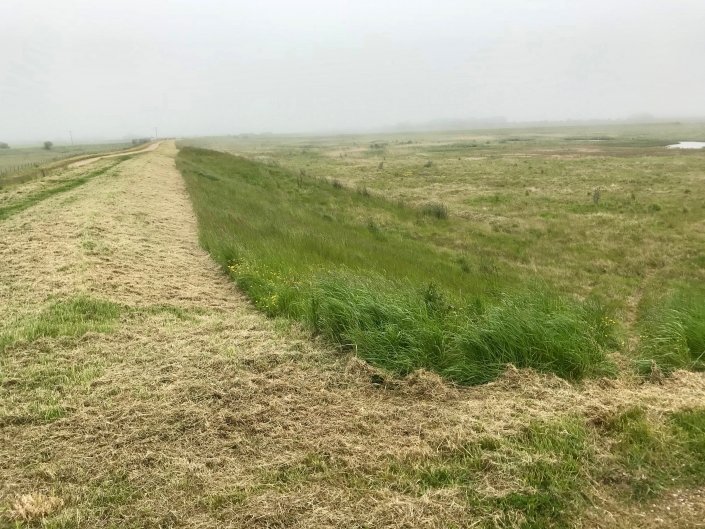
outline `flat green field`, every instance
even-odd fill
[[[365,136],[305,137],[250,136],[191,140],[182,144],[240,155],[236,158],[200,149],[182,149],[179,160],[199,217],[202,242],[265,312],[305,322],[311,329],[375,363],[402,373],[425,366],[463,384],[492,380],[506,363],[553,372],[571,379],[635,369],[645,373],[704,368],[705,337],[705,150],[666,149],[668,144],[705,138],[705,125],[671,125],[580,127]]]
[[[26,173],[35,171],[38,166],[77,156],[118,150],[132,146],[127,143],[113,143],[109,144],[93,144],[69,146],[55,146],[48,150],[40,146],[34,147],[21,146],[16,148],[0,149],[0,186]]]

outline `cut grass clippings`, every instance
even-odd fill
[[[65,336],[80,336],[90,331],[97,332],[109,332],[113,328],[123,309],[120,305],[112,302],[95,299],[84,295],[80,295],[72,298],[55,301],[34,317],[28,317],[14,323],[10,322],[0,334],[0,353],[9,346],[21,341],[31,342],[39,338]]]
[[[609,490],[618,500],[627,504],[641,504],[674,487],[695,488],[705,483],[705,475],[702,456],[705,451],[705,409],[699,408],[672,412],[661,418],[651,417],[640,406],[617,412],[597,422],[589,422],[580,417],[569,415],[559,419],[533,420],[517,432],[501,436],[487,436],[439,447],[426,457],[392,458],[386,467],[374,473],[360,473],[323,454],[309,454],[300,460],[281,465],[264,473],[262,479],[266,487],[242,490],[218,501],[240,503],[269,487],[284,491],[294,491],[304,483],[342,481],[371,491],[388,489],[409,496],[454,498],[480,527],[559,528],[575,527],[588,508],[602,500],[594,495],[595,490]]]
[[[20,342],[30,343],[40,338],[79,337],[89,332],[108,333],[114,330],[121,316],[125,314],[149,315],[156,314],[169,314],[178,319],[184,320],[189,318],[191,313],[199,312],[169,305],[158,305],[136,308],[81,294],[68,298],[54,301],[37,314],[6,322],[0,334],[0,352]]]
[[[25,210],[46,199],[58,194],[66,192],[76,188],[84,184],[93,178],[103,174],[117,165],[123,160],[119,159],[117,161],[101,168],[74,179],[62,182],[52,186],[35,192],[7,205],[0,206],[0,220],[6,219],[13,215]]]

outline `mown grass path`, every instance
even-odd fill
[[[114,170],[26,208],[0,223],[0,527],[443,527],[496,522],[512,527],[526,518],[546,522],[556,513],[523,511],[533,501],[524,463],[570,456],[557,441],[538,446],[526,424],[562,424],[569,416],[580,425],[566,432],[553,426],[545,430],[560,438],[586,428],[588,445],[602,446],[592,426],[635,406],[657,421],[672,411],[701,406],[705,398],[704,375],[680,372],[660,385],[632,379],[596,380],[577,387],[551,376],[511,372],[490,385],[462,389],[444,385],[436,376],[420,373],[401,381],[323,347],[255,311],[198,244],[196,222],[180,175],[174,166],[174,144],[164,142],[158,149],[122,162]],[[584,484],[589,503],[573,491],[560,500],[569,514],[557,522],[602,527],[693,527],[705,517],[705,496],[700,489],[674,489],[639,504],[624,502],[587,466],[563,485]],[[468,468],[457,453],[470,445],[484,449]],[[445,470],[437,458],[449,453],[446,460],[462,470]]]

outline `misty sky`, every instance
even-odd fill
[[[67,141],[70,128],[76,141],[153,134],[155,125],[161,135],[188,135],[369,129],[404,122],[501,116],[513,121],[616,118],[647,112],[657,116],[705,116],[705,1],[701,0],[464,0],[297,0],[119,0],[1,0],[0,11],[0,141],[44,140]]]

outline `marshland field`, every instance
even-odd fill
[[[28,180],[14,179],[0,189],[0,522],[1,528],[379,528],[642,528],[701,527],[705,511],[705,151],[668,149],[668,144],[705,139],[705,125],[673,123],[305,137],[264,135],[167,140],[117,157],[48,166]]]

